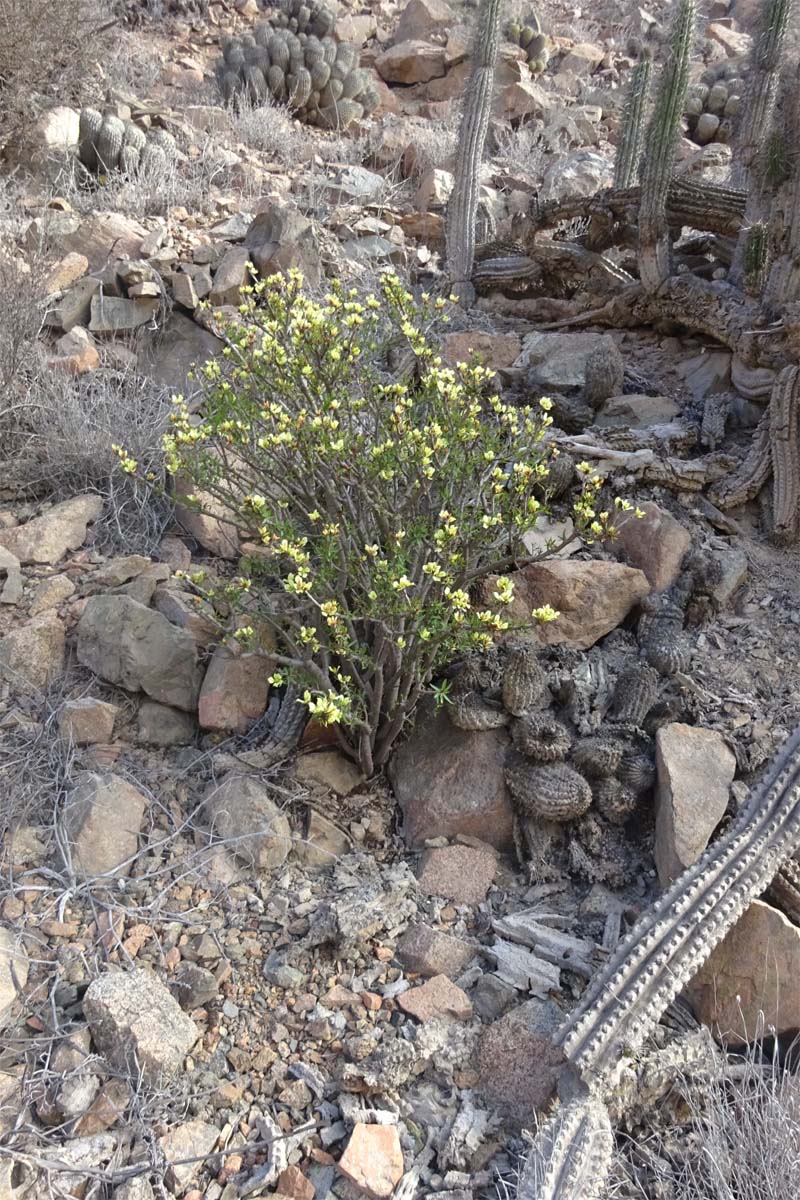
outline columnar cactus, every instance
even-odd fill
[[[614,188],[625,189],[635,186],[638,181],[639,171],[642,154],[645,122],[650,96],[652,69],[652,60],[648,57],[643,57],[632,72],[625,103],[622,126],[616,152],[614,180]]]
[[[759,38],[753,50],[750,78],[741,112],[732,167],[732,185],[744,189],[749,188],[751,175],[771,129],[779,79],[779,72],[787,31],[790,27],[794,0],[768,0],[764,7],[764,19]]]
[[[672,30],[669,56],[663,68],[661,85],[647,135],[647,151],[642,170],[639,226],[640,278],[646,290],[655,292],[672,273],[672,250],[666,212],[666,201],[688,82],[690,59],[695,34],[696,14],[695,0],[678,0]]]
[[[472,69],[465,97],[457,150],[453,189],[446,213],[446,260],[450,285],[465,306],[473,302],[475,294],[471,279],[474,262],[476,239],[476,222],[480,185],[479,175],[490,115],[503,0],[483,0],[473,48]]]

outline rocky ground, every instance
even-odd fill
[[[258,748],[279,704],[266,682],[268,651],[242,651],[185,575],[198,566],[224,580],[240,553],[224,522],[147,502],[112,476],[112,439],[153,455],[171,391],[191,392],[190,365],[220,352],[214,310],[237,305],[252,262],[262,274],[297,265],[315,288],[334,275],[366,284],[390,265],[424,288],[442,284],[443,221],[474,10],[439,0],[340,6],[336,35],[354,44],[380,100],[372,115],[335,134],[302,126],[278,108],[224,106],[213,77],[223,35],[244,35],[261,15],[255,0],[139,7],[141,21],[116,26],[114,52],[93,66],[77,99],[174,137],[176,150],[149,178],[83,178],[75,166],[81,105],[44,95],[0,166],[6,348],[0,359],[6,393],[35,411],[13,435],[0,489],[0,814],[4,831],[0,908],[0,1200],[49,1195],[147,1200],[157,1192],[194,1200],[273,1195],[303,1200],[511,1195],[525,1136],[553,1094],[550,1034],[643,906],[706,846],[742,803],[762,764],[800,719],[798,552],[769,546],[754,508],[724,516],[696,490],[651,485],[622,460],[605,460],[612,487],[645,510],[607,548],[582,546],[520,572],[522,595],[563,615],[539,635],[549,715],[567,728],[576,762],[622,704],[625,674],[646,644],[646,616],[685,582],[687,562],[702,561],[706,575],[683,596],[677,631],[686,662],[658,677],[641,754],[651,768],[622,813],[601,798],[604,771],[591,775],[594,808],[530,860],[512,778],[521,722],[489,662],[483,697],[503,718],[479,732],[426,702],[385,776],[366,782],[313,724],[293,759],[264,767]],[[498,231],[538,195],[590,194],[610,181],[631,37],[646,38],[668,10],[609,3],[585,13],[553,4],[540,13],[550,41],[545,71],[532,74],[521,46],[503,43],[482,195]],[[456,320],[442,347],[449,362],[481,350],[505,387],[574,398],[596,345],[612,336],[625,364],[625,385],[598,410],[597,427],[645,434],[660,451],[689,459],[698,403],[715,391],[735,391],[735,426],[721,450],[736,459],[760,413],[755,388],[720,347],[668,331],[543,333],[486,300]],[[700,1023],[740,1036],[762,1010],[781,1035],[800,1028],[800,931],[782,912],[759,900],[693,983],[687,996]],[[724,113],[751,42],[755,4],[715,0],[697,53],[696,78],[734,81],[712,111],[687,113],[680,170],[722,182],[729,160]],[[614,1195],[682,1196],[666,1158],[619,1165]],[[32,350],[23,321],[31,293],[38,368],[25,374],[14,355]],[[569,521],[567,501],[556,502],[543,538]]]

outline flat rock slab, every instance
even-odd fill
[[[199,1030],[157,977],[142,969],[108,972],[92,981],[84,997],[84,1012],[96,1047],[112,1065],[136,1075],[140,1071],[149,1082],[157,1082],[162,1075],[171,1077],[181,1069],[185,1058],[199,1036]]]
[[[422,858],[418,875],[418,886],[427,895],[441,896],[463,904],[477,904],[485,899],[497,870],[497,856],[492,846],[477,847],[458,845],[428,850]]]
[[[54,612],[46,611],[7,633],[0,641],[0,679],[6,679],[16,687],[44,688],[62,673],[64,664],[65,644],[65,627]]]
[[[181,1192],[194,1180],[204,1167],[203,1157],[212,1152],[219,1138],[219,1130],[214,1126],[201,1120],[192,1120],[174,1128],[158,1140],[166,1161],[166,1184],[174,1194]],[[194,1162],[182,1161],[195,1158]]]
[[[230,850],[237,859],[261,871],[275,870],[284,862],[291,848],[291,828],[287,817],[277,806],[264,785],[257,779],[231,774],[210,791],[203,802],[204,815],[216,835],[230,842]]]
[[[376,1200],[388,1200],[404,1173],[404,1160],[397,1126],[358,1123],[354,1127],[347,1146],[338,1163],[338,1170],[355,1184],[362,1192]]]
[[[427,839],[464,835],[479,837],[502,851],[513,850],[513,813],[503,774],[509,741],[507,734],[501,730],[472,733],[457,729],[444,711],[435,714],[432,704],[422,703],[411,735],[394,755],[389,768],[390,778],[404,817],[404,833],[408,847],[421,849]]]
[[[730,787],[736,768],[735,756],[718,732],[679,723],[673,723],[659,729],[656,736],[656,760],[657,770],[655,859],[660,882],[665,887],[700,857],[727,808]]]
[[[98,519],[102,512],[102,499],[95,495],[82,495],[56,505],[46,512],[22,525],[0,532],[0,543],[24,565],[34,564],[55,565],[69,550],[76,550],[82,546],[86,537],[88,525]]]
[[[553,1096],[558,1075],[565,1063],[563,1052],[553,1044],[553,1035],[563,1019],[560,1009],[551,1001],[531,1000],[511,1010],[488,1028],[482,1038],[478,1053],[479,1091],[488,1101],[520,1126],[529,1127],[532,1113],[542,1110]]]
[[[61,839],[68,848],[70,866],[79,879],[103,875],[128,875],[131,868],[131,859],[138,849],[138,839],[147,806],[146,796],[129,781],[112,773],[102,775],[84,771],[76,777],[76,785],[67,798],[61,823]]]
[[[800,1026],[800,929],[782,913],[761,901],[755,901],[703,965],[687,989],[689,997],[699,1019],[733,1044],[751,1039],[762,1015],[766,1029],[773,1027],[779,1033],[795,1032]]]
[[[590,332],[567,333],[543,332],[529,334],[523,340],[522,353],[513,365],[518,369],[525,368],[529,373],[533,386],[560,391],[583,387],[585,383],[586,365],[589,359],[596,351],[615,346],[614,339],[609,335]]]

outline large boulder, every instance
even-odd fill
[[[168,619],[125,595],[99,595],[90,598],[78,624],[77,654],[79,662],[107,681],[131,691],[142,691],[159,702],[187,711],[196,710],[201,680],[195,641],[188,632],[172,624]]]
[[[102,499],[96,495],[82,495],[55,505],[45,513],[21,525],[0,531],[0,545],[6,548],[23,564],[55,565],[69,550],[76,550],[84,544],[88,525],[98,519],[102,511]]]
[[[773,1028],[779,1033],[795,1033],[800,1026],[800,929],[783,914],[762,901],[755,901],[714,951],[689,985],[688,994],[698,1018],[732,1043],[748,1041],[752,1037],[762,1019],[767,1030]]]
[[[321,272],[319,249],[314,229],[310,221],[297,210],[286,205],[271,204],[265,211],[258,213],[245,234],[245,243],[254,264],[263,277],[293,268],[300,270],[309,285],[314,286],[320,282]]]
[[[410,39],[391,46],[376,59],[375,68],[386,83],[405,84],[423,83],[445,75],[445,46],[416,39]]]
[[[230,842],[230,850],[239,860],[261,872],[272,872],[283,864],[291,848],[291,828],[287,817],[278,807],[263,784],[255,778],[230,774],[207,795],[203,803],[204,813],[216,836]]]
[[[61,821],[61,838],[71,868],[78,879],[104,875],[127,875],[131,868],[131,860],[138,848],[138,839],[147,806],[147,799],[141,791],[125,779],[112,773],[100,774],[85,772],[76,776],[76,786],[68,796]]]
[[[202,729],[244,733],[265,713],[269,689],[268,677],[271,671],[271,660],[263,654],[238,652],[220,645],[214,652],[206,672],[200,692],[198,711],[199,724]]]
[[[189,380],[188,375],[195,366],[199,367],[219,354],[223,347],[223,342],[213,334],[182,313],[173,311],[164,328],[156,332],[144,331],[138,343],[137,366],[159,385],[184,396],[191,404],[192,397],[200,390],[197,380]]]
[[[532,385],[543,390],[564,391],[585,386],[587,362],[596,352],[606,350],[613,351],[615,344],[610,335],[591,332],[569,333],[538,332],[529,334],[523,339],[522,352],[513,365],[518,369],[525,369]]]
[[[92,981],[84,996],[83,1009],[96,1047],[114,1067],[142,1076],[148,1083],[158,1083],[162,1076],[176,1075],[182,1068],[185,1057],[199,1036],[199,1030],[156,976],[143,969],[109,972]]]
[[[735,756],[717,731],[676,723],[659,728],[656,737],[656,755],[657,771],[655,859],[660,881],[665,887],[700,857],[727,808],[730,787],[736,768]]]
[[[427,839],[463,835],[480,837],[501,851],[513,850],[513,813],[503,774],[509,739],[502,729],[474,733],[456,729],[444,710],[436,714],[431,704],[425,703],[420,707],[411,735],[395,754],[390,764],[390,778],[404,817],[405,839],[410,848],[421,848]]]
[[[587,649],[620,624],[652,588],[643,571],[619,563],[600,560],[576,560],[552,559],[533,564],[513,573],[514,597],[503,613],[514,626],[530,627],[526,635],[543,646],[561,645],[573,649]],[[557,620],[538,625],[532,624],[531,611],[548,604],[560,614]],[[484,601],[490,605],[497,579],[490,577],[483,586]]]

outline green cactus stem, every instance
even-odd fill
[[[650,96],[652,73],[652,60],[647,56],[639,62],[632,73],[625,103],[622,128],[615,161],[614,188],[625,189],[635,186],[638,181],[639,171],[642,155],[645,120]]]

